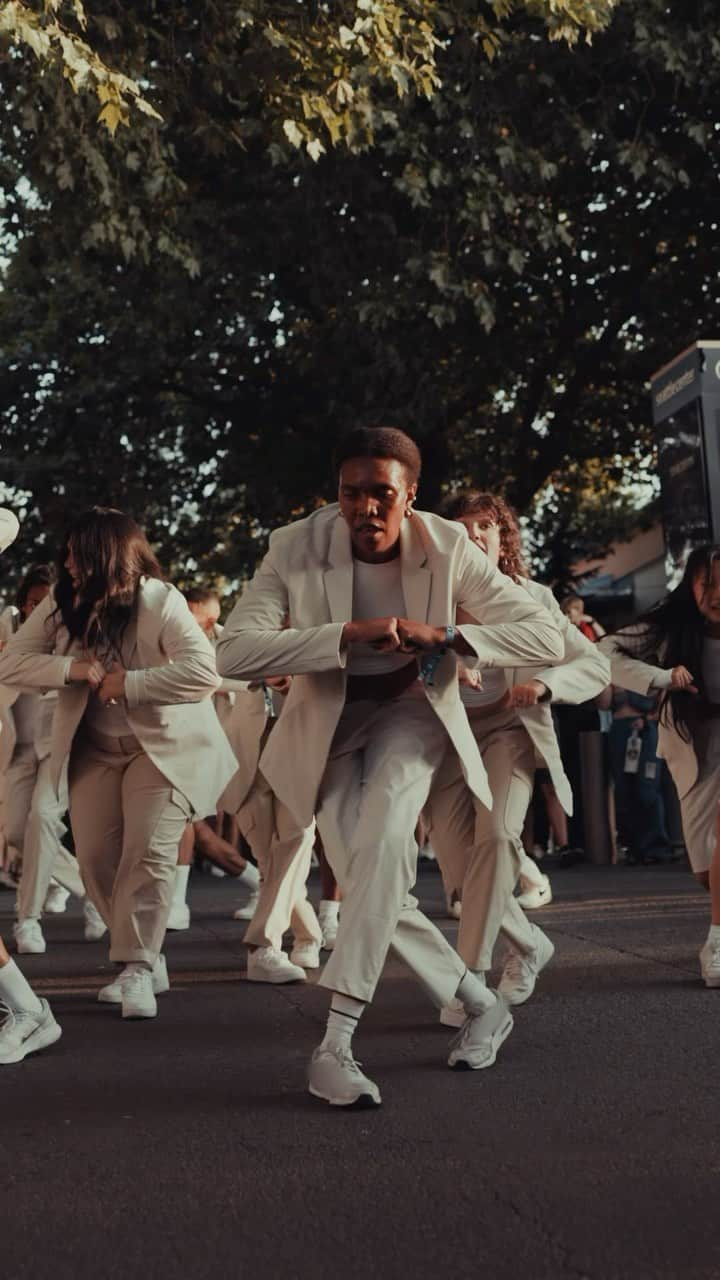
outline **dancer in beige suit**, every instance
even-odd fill
[[[45,953],[46,944],[41,925],[42,914],[53,893],[63,906],[70,892],[83,902],[86,941],[96,940],[103,936],[106,928],[85,892],[76,861],[61,842],[66,830],[63,821],[67,806],[67,775],[64,769],[58,791],[54,789],[50,774],[51,728],[58,695],[0,687],[0,721],[3,731],[0,740],[0,773],[4,787],[3,819],[6,837],[11,847],[20,854],[22,871],[17,893],[17,921],[14,931],[19,954]],[[41,604],[50,591],[53,575],[49,565],[38,565],[25,574],[16,596],[21,624]]]
[[[580,702],[600,694],[610,681],[609,664],[602,654],[571,625],[548,588],[529,580],[521,557],[520,536],[515,516],[503,499],[488,493],[469,491],[452,496],[443,513],[464,528],[470,541],[552,615],[563,638],[563,660],[546,669],[491,669],[483,671],[480,689],[464,682],[460,691],[489,780],[494,803],[490,809],[467,787],[457,753],[450,750],[434,781],[428,805],[432,841],[446,881],[458,888],[462,901],[457,950],[472,971],[483,977],[490,968],[496,940],[502,931],[509,953],[499,988],[510,1004],[521,1004],[531,996],[539,973],[555,952],[549,938],[526,917],[513,892],[523,869],[522,830],[531,795],[537,757],[547,766],[558,795],[567,812],[572,812],[573,796],[563,768],[550,708],[552,701]],[[458,1025],[462,1012],[456,1005],[442,1010],[441,1019],[448,1025]],[[458,620],[470,621],[467,613],[459,608]]]
[[[58,587],[18,631],[0,655],[0,684],[59,690],[51,754],[52,781],[57,789],[64,761],[69,757],[70,815],[77,853],[85,888],[111,931],[110,959],[125,967],[117,980],[99,993],[102,1001],[122,1004],[124,1017],[155,1017],[155,994],[169,985],[162,950],[181,835],[194,814],[211,812],[235,768],[235,761],[212,706],[211,695],[219,684],[212,649],[193,619],[180,593],[160,579],[158,564],[141,530],[130,517],[111,509],[93,508],[73,523],[61,554]]]
[[[0,1065],[11,1065],[20,1062],[29,1054],[49,1046],[60,1038],[61,1030],[46,1000],[36,996],[28,982],[0,939],[0,1013],[4,1014],[0,1028]],[[11,511],[0,507],[0,552],[4,551],[15,539],[19,531],[19,522]],[[0,739],[3,728],[0,724]]]
[[[700,884],[709,891],[711,918],[709,932],[699,956],[702,979],[708,988],[720,988],[720,545],[704,545],[691,551],[682,579],[674,591],[635,622],[598,642],[611,661],[613,680],[619,687],[645,695],[660,694],[658,729],[658,755],[665,759],[676,787],[680,803],[684,838],[692,871]]]
[[[391,944],[439,1007],[457,995],[466,1007],[468,1019],[450,1057],[450,1065],[489,1066],[513,1024],[506,1005],[478,981],[408,894],[416,876],[415,824],[449,740],[456,748],[474,793],[491,805],[487,777],[459,697],[455,653],[462,653],[484,665],[542,664],[562,656],[562,643],[554,620],[524,590],[493,569],[458,526],[413,509],[420,469],[420,452],[407,435],[390,429],[360,429],[347,437],[338,450],[339,501],[272,535],[267,555],[229,619],[217,653],[220,672],[250,679],[289,673],[295,676],[285,709],[261,757],[260,769],[300,826],[309,826],[315,812],[325,849],[343,895],[337,943],[320,981],[333,993],[326,1036],[310,1063],[310,1091],[336,1106],[378,1105],[379,1089],[359,1069],[351,1054],[351,1033],[366,1003],[371,1001]],[[454,629],[458,604],[480,622]],[[420,681],[419,653],[427,679]]]
[[[291,679],[286,676],[251,685],[246,692],[237,692],[234,712],[226,728],[239,768],[222,799],[222,805],[234,814],[260,868],[262,879],[257,905],[244,939],[248,946],[248,980],[277,983],[305,980],[305,969],[319,968],[322,936],[317,918],[307,896],[306,881],[309,873],[316,825],[299,826],[289,809],[279,800],[258,766],[262,751],[282,712]],[[289,958],[282,950],[282,937],[291,928],[295,941]]]

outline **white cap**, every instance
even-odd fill
[[[8,509],[0,508],[0,551],[3,551],[13,543],[17,536],[20,527],[17,518],[13,512]]]

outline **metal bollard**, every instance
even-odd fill
[[[589,861],[597,865],[609,865],[615,861],[614,850],[615,842],[609,819],[609,775],[606,757],[604,735],[598,731],[579,733],[579,745],[585,854]]]

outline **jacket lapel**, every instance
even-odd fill
[[[329,567],[324,573],[324,585],[332,622],[348,622],[352,620],[353,589],[353,560],[349,529],[345,520],[339,515],[332,527],[328,557]]]
[[[401,529],[401,572],[403,592],[408,620],[419,622],[428,621],[428,613],[433,575],[427,565],[427,553],[420,531],[418,518],[414,517],[403,521]]]

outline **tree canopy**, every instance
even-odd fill
[[[392,422],[418,437],[426,457],[420,505],[433,505],[444,483],[467,481],[500,489],[525,513],[542,494],[548,536],[567,538],[568,493],[621,490],[647,462],[651,446],[645,381],[651,371],[714,324],[717,318],[718,40],[711,1],[624,0],[606,31],[572,45],[546,37],[606,22],[611,5],[550,4],[340,5],[250,4],[223,4],[107,5],[88,35],[100,59],[134,78],[163,121],[143,118],[109,139],[51,73],[36,80],[24,54],[7,61],[1,156],[7,266],[0,308],[2,479],[27,496],[28,534],[51,546],[70,513],[93,500],[123,505],[145,523],[174,575],[236,577],[251,565],[267,529],[333,495],[329,456],[339,431],[358,422]],[[431,28],[433,60],[411,65],[432,67],[433,84],[401,83],[347,36],[359,14],[392,10]],[[350,103],[329,92],[325,23],[347,13],[337,64],[354,89]],[[301,105],[311,93],[354,111],[333,140],[333,126]],[[273,27],[318,49],[312,67],[265,31],[272,11]]]

